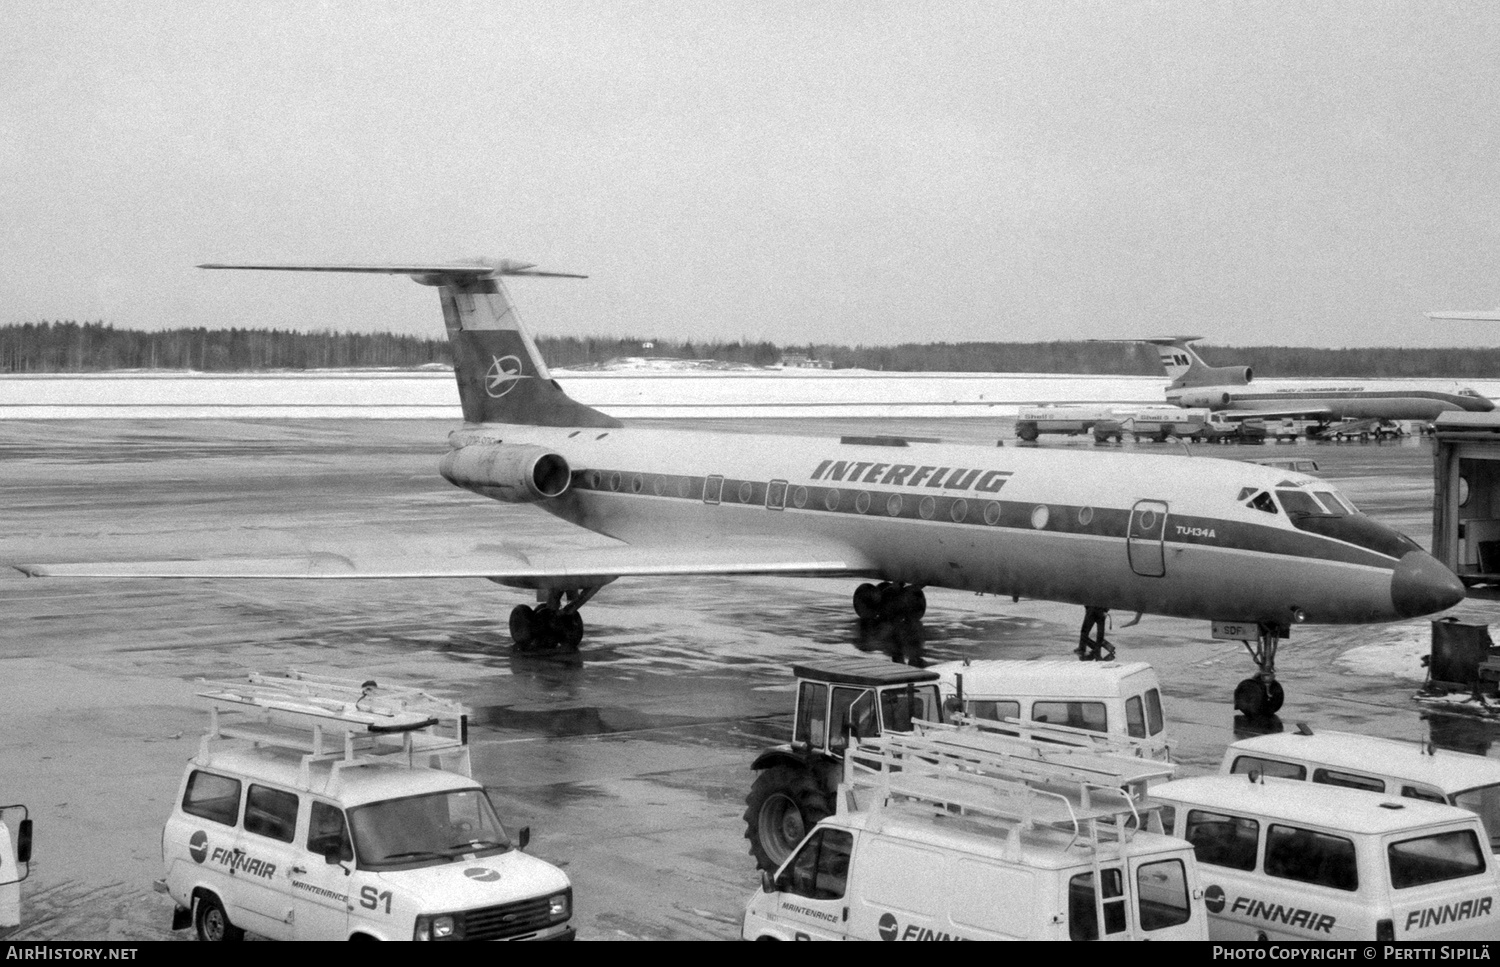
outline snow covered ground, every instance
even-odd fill
[[[553,371],[556,378],[574,398],[621,418],[684,417],[925,417],[1014,416],[1020,407],[1048,403],[1111,405],[1161,403],[1165,378],[973,373],[896,373],[855,370],[772,369],[706,370],[647,367],[611,370]],[[328,371],[240,374],[138,373],[9,375],[0,379],[0,419],[281,418],[459,419],[453,376],[447,371]],[[1500,382],[1476,384],[1478,392],[1500,398]],[[1328,385],[1363,382],[1328,380]]]

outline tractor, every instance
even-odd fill
[[[834,812],[836,790],[843,774],[843,754],[852,739],[869,738],[886,732],[911,732],[913,720],[943,721],[937,672],[877,659],[860,657],[799,664],[793,667],[797,688],[792,742],[762,751],[751,766],[758,773],[746,800],[745,823],[750,852],[760,869],[775,872],[817,822]]]

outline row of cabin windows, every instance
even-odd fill
[[[1199,863],[1252,872],[1259,866],[1267,876],[1350,892],[1359,889],[1359,874],[1355,846],[1351,839],[1322,831],[1281,824],[1269,824],[1261,858],[1259,820],[1204,810],[1189,810],[1182,836],[1193,844]],[[1478,838],[1472,830],[1457,830],[1392,842],[1387,851],[1391,886],[1400,889],[1481,874],[1487,869]]]
[[[674,491],[679,498],[691,497],[691,477],[678,477],[674,486],[671,476],[652,475],[652,492],[659,497]],[[606,478],[600,471],[589,471],[590,488],[618,491],[627,484],[620,472],[611,472]],[[767,486],[766,506],[773,509],[785,508],[789,484],[785,481],[771,481]],[[723,492],[723,477],[711,476],[705,479],[702,495],[704,502],[715,504],[731,498]],[[965,498],[958,498],[949,506],[949,518],[957,524],[969,520],[970,504]],[[835,488],[826,491],[823,502],[826,510],[836,511],[845,505],[846,492]],[[931,496],[924,496],[918,504],[918,515],[925,520],[933,520],[937,514],[937,500]],[[985,523],[992,526],[999,522],[1003,510],[998,502],[991,501],[984,504],[982,516]],[[892,494],[886,498],[885,511],[890,516],[900,516],[907,498],[900,494]],[[801,510],[807,506],[810,494],[806,487],[798,486],[790,490],[790,504]],[[860,514],[868,513],[874,500],[869,492],[854,492],[853,509]],[[737,489],[738,503],[751,503],[755,495],[755,484],[744,480]],[[1044,529],[1050,516],[1046,505],[1037,505],[1030,520],[1035,528]],[[643,493],[646,475],[634,474],[629,477],[628,488],[632,493]],[[1079,523],[1087,527],[1095,517],[1093,507],[1082,507],[1077,514]]]
[[[1304,781],[1308,779],[1307,767],[1297,763],[1251,756],[1238,756],[1234,760],[1230,771],[1235,774],[1258,774],[1263,776]],[[1386,783],[1382,778],[1321,767],[1313,769],[1312,779],[1314,783],[1381,793],[1386,792]],[[1447,803],[1448,799],[1439,790],[1407,784],[1401,787],[1399,794],[1403,797],[1438,803]]]
[[[1108,715],[1105,703],[1076,701],[1034,701],[1029,721],[1052,724],[1105,733],[1109,731]],[[1164,717],[1158,689],[1148,689],[1144,696],[1130,696],[1125,702],[1127,734],[1137,739],[1160,734],[1164,728]],[[1014,700],[977,700],[965,702],[965,712],[974,717],[995,720],[1014,719],[1021,720],[1021,702]]]
[[[245,832],[290,845],[294,840],[300,804],[299,797],[294,793],[250,782],[244,800],[243,823],[240,822],[242,782],[237,779],[195,769],[190,777],[183,797],[182,810],[187,814],[230,827],[240,826]],[[337,849],[341,861],[353,860],[352,845],[342,810],[327,803],[312,799],[306,845],[309,852],[324,856]]]

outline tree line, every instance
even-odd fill
[[[104,322],[44,321],[0,326],[0,373],[55,373],[130,370],[175,370],[221,372],[342,368],[411,368],[452,365],[447,339],[396,334],[196,327],[156,331],[118,329]],[[833,367],[891,371],[996,372],[1119,375],[1162,375],[1155,348],[1146,345],[1071,341],[1032,343],[985,342],[913,343],[890,346],[786,345],[761,340],[687,341],[637,337],[539,337],[539,348],[550,366],[568,368],[597,366],[621,357],[653,357],[759,366],[775,365],[788,353],[831,362]],[[1263,377],[1417,378],[1494,379],[1500,372],[1500,348],[1384,348],[1326,349],[1273,347],[1200,347],[1200,352],[1211,365],[1248,365]]]

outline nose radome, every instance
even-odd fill
[[[1394,570],[1391,582],[1391,594],[1394,611],[1403,617],[1410,618],[1431,614],[1450,608],[1462,601],[1466,594],[1464,586],[1455,574],[1426,552],[1412,551],[1402,557]]]

